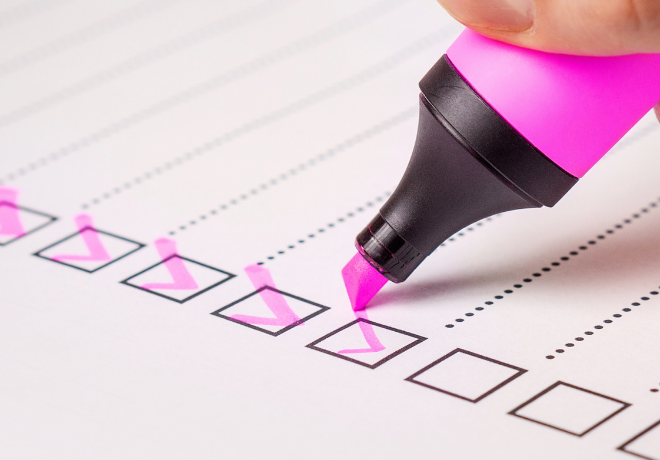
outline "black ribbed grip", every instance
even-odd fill
[[[388,279],[396,283],[404,281],[423,259],[422,253],[402,238],[398,234],[378,213],[366,228],[358,234],[356,241],[356,247],[363,256]]]

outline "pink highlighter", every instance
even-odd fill
[[[420,114],[417,138],[410,162],[396,190],[356,240],[357,254],[341,272],[354,310],[362,309],[389,280],[396,283],[404,282],[420,263],[451,235],[478,220],[509,210],[553,205],[660,100],[660,55],[643,54],[611,57],[588,57],[546,53],[504,44],[466,29],[420,82]]]

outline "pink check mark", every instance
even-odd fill
[[[281,293],[270,289],[262,289],[259,294],[266,305],[275,317],[264,317],[236,314],[231,316],[231,318],[245,323],[257,325],[282,326],[289,326],[301,320],[290,307]],[[269,270],[259,265],[250,265],[244,269],[254,288],[258,290],[266,286],[276,288]]]
[[[25,235],[25,230],[20,218],[19,211],[17,206],[18,190],[10,188],[0,187],[0,235],[7,235],[16,238]]]
[[[112,259],[103,244],[98,233],[93,227],[93,222],[91,216],[84,214],[80,214],[74,218],[80,236],[85,244],[88,254],[61,254],[51,257],[52,260],[59,261],[100,261],[98,262],[109,261]]]
[[[370,323],[363,321],[357,321],[366,342],[369,348],[351,349],[344,349],[337,352],[339,354],[373,353],[382,351],[387,348],[381,343],[376,334],[373,327]],[[368,320],[368,318],[366,310],[360,310],[354,312],[357,319],[361,319]]]
[[[154,242],[155,246],[164,265],[170,275],[172,281],[167,283],[146,283],[140,287],[147,290],[161,289],[174,290],[192,290],[200,288],[197,283],[187,269],[183,261],[178,255],[175,241],[165,238],[160,238]]]

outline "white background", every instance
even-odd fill
[[[20,204],[61,218],[56,223],[0,249],[1,298],[0,319],[0,458],[41,459],[393,458],[622,459],[631,457],[614,449],[660,417],[660,371],[660,303],[648,293],[660,287],[660,208],[629,217],[660,198],[658,179],[660,131],[648,117],[553,209],[517,211],[488,221],[436,251],[403,286],[385,286],[368,311],[371,320],[430,339],[373,370],[305,348],[307,344],[354,320],[339,272],[354,253],[353,237],[375,214],[385,193],[393,190],[406,165],[416,132],[417,83],[462,29],[432,0],[238,1],[66,1],[36,2],[33,11],[0,23],[0,181],[21,191]],[[276,338],[208,314],[254,291],[242,268],[264,261],[279,289],[332,309]],[[559,379],[633,405],[581,439],[510,415],[506,413]],[[407,382],[403,379],[457,347],[530,371],[475,405]],[[118,283],[160,260],[152,242],[161,236],[176,239],[181,256],[240,275],[182,305]],[[97,227],[150,245],[92,275],[34,257],[30,254],[75,231],[73,217],[83,211],[91,214]],[[0,6],[0,14],[25,7],[31,0],[13,0]],[[571,251],[581,253],[547,273],[540,271]],[[625,226],[611,235],[604,233],[618,224]],[[633,301],[643,304],[623,314]]]

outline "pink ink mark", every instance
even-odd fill
[[[99,234],[93,227],[93,222],[91,216],[84,214],[80,214],[74,218],[79,234],[83,240],[87,249],[88,253],[84,255],[68,254],[53,255],[52,260],[61,261],[109,261],[112,259],[100,239]]]
[[[377,337],[372,324],[365,321],[358,321],[359,326],[369,348],[351,349],[344,349],[337,352],[339,354],[375,353],[385,350],[386,348]],[[366,310],[362,310],[354,312],[357,319],[369,320],[368,318]]]
[[[8,235],[15,238],[25,235],[25,230],[20,218],[19,211],[17,206],[18,194],[18,190],[10,188],[0,187],[0,210],[0,235]]]
[[[356,311],[365,308],[368,303],[382,288],[387,283],[387,279],[358,253],[350,260],[342,270],[342,275],[352,308]]]
[[[140,287],[147,290],[161,289],[176,290],[193,290],[199,288],[198,284],[190,274],[183,261],[178,255],[175,241],[165,238],[160,238],[154,242],[156,248],[163,263],[171,276],[172,282],[166,283],[146,283]]]
[[[233,319],[246,323],[251,324],[275,326],[288,326],[300,322],[299,326],[304,324],[287,303],[285,298],[281,293],[268,289],[263,289],[258,293],[266,305],[273,314],[275,318],[270,318],[238,314],[230,316]],[[258,290],[266,286],[273,288],[276,287],[269,270],[264,267],[255,264],[248,266],[244,269],[254,288]]]

